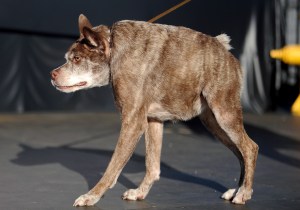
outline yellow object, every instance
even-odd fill
[[[300,94],[292,106],[291,110],[293,115],[298,116],[300,116]]]
[[[277,49],[273,50],[270,51],[270,56],[275,59],[278,59],[282,61],[287,64],[292,65],[300,65],[300,45],[287,45],[281,49]],[[296,116],[300,116],[300,93],[298,97],[296,100],[293,104],[291,110],[292,114]]]
[[[288,45],[280,49],[275,49],[270,51],[270,55],[272,58],[281,60],[285,63],[291,65],[300,65],[300,45]]]

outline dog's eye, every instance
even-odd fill
[[[78,56],[74,56],[74,60],[75,62],[79,62],[81,58]]]

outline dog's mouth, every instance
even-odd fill
[[[73,85],[67,86],[63,86],[59,85],[54,82],[52,82],[55,87],[61,90],[65,90],[73,88],[86,86],[87,82],[83,81],[85,82],[80,82]]]

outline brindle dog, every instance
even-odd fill
[[[79,22],[80,38],[73,44],[65,55],[66,63],[51,72],[52,84],[60,91],[66,92],[112,84],[115,100],[121,114],[122,122],[120,136],[111,160],[102,178],[88,193],[81,196],[75,201],[74,206],[90,206],[98,202],[108,188],[113,188],[123,168],[131,156],[141,136],[145,133],[146,157],[146,175],[138,188],[126,191],[123,195],[123,199],[132,200],[141,200],[145,198],[154,182],[159,179],[163,128],[163,122],[167,120],[188,120],[198,115],[204,125],[224,144],[238,157],[241,167],[241,174],[238,188],[229,190],[221,197],[236,204],[243,204],[251,198],[253,178],[258,151],[258,146],[249,138],[244,129],[240,99],[242,76],[242,72],[239,62],[230,52],[229,37],[224,34],[214,37],[186,28],[138,21],[121,21],[116,23],[110,28],[103,25],[93,27],[84,15],[79,15]]]

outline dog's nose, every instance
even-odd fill
[[[54,82],[59,73],[57,69],[54,70],[50,72],[51,78]]]

